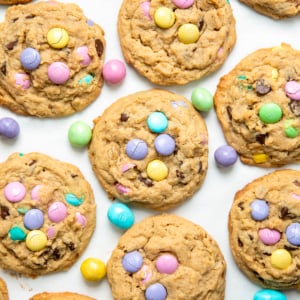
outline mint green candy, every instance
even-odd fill
[[[213,96],[207,89],[199,87],[193,90],[191,98],[192,104],[197,110],[205,112],[209,111],[213,106]]]
[[[287,137],[292,138],[294,138],[298,136],[299,132],[299,130],[293,126],[293,120],[286,120],[284,124],[284,131]]]
[[[90,141],[92,136],[92,130],[89,125],[82,121],[77,121],[70,126],[68,133],[68,138],[71,145],[78,147],[86,146]]]
[[[282,115],[282,111],[279,105],[275,103],[268,103],[261,106],[261,108],[259,110],[259,116],[260,120],[266,124],[272,124],[277,122],[281,119]]]
[[[17,226],[13,227],[9,230],[9,235],[11,240],[16,241],[21,241],[25,240],[26,236],[26,234],[24,230]]]

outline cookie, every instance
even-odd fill
[[[68,163],[59,161],[44,154],[36,153],[22,154],[14,153],[5,161],[0,164],[0,218],[1,222],[0,233],[0,267],[28,276],[33,277],[59,271],[66,270],[72,266],[82,253],[88,244],[95,228],[96,210],[93,192],[89,184],[85,179],[78,168]]]
[[[299,4],[296,2],[298,1],[290,0],[239,0],[243,3],[247,5],[256,11],[262,14],[270,17],[274,19],[282,19],[288,17],[292,17],[297,15],[300,13],[300,9]]]
[[[141,74],[153,83],[160,85],[182,85],[201,78],[211,73],[222,66],[236,42],[235,21],[229,1],[223,0],[214,1],[204,0],[148,0],[123,0],[118,17],[118,33],[121,47],[125,60]]]
[[[120,239],[107,264],[107,277],[115,300],[150,299],[193,299],[198,300],[202,299],[219,300],[224,299],[226,264],[223,256],[216,242],[204,229],[190,221],[174,215],[163,214],[149,217],[131,227]]]
[[[229,229],[230,245],[233,256],[239,268],[254,282],[266,288],[275,289],[288,289],[293,288],[300,289],[300,200],[300,171],[289,169],[278,170],[256,179],[237,192],[230,210],[228,227]]]
[[[35,295],[28,300],[95,300],[95,298],[93,298],[83,295],[75,293],[68,292],[54,293],[43,292]]]
[[[89,157],[94,171],[100,183],[111,199],[118,199],[127,203],[132,202],[151,209],[165,210],[175,206],[190,198],[200,187],[205,177],[207,169],[208,139],[206,126],[202,118],[187,99],[177,94],[159,89],[152,89],[135,93],[121,98],[108,107],[101,116],[95,119],[91,142],[89,146]]]
[[[262,167],[277,167],[296,162],[300,160],[300,87],[300,51],[293,49],[290,45],[282,44],[280,46],[260,49],[250,54],[239,62],[230,72],[221,78],[216,90],[214,97],[215,110],[227,141],[238,153],[242,162],[246,164]]]
[[[8,5],[15,4],[23,4],[33,1],[31,0],[0,0],[0,4]]]
[[[0,300],[6,300],[10,299],[8,298],[8,294],[7,287],[5,282],[1,277],[0,280]]]
[[[81,8],[74,4],[49,1],[42,1],[29,4],[12,6],[7,9],[4,21],[0,25],[0,104],[19,114],[41,117],[59,117],[73,114],[82,110],[97,98],[100,93],[103,84],[102,71],[105,46],[104,31],[96,24],[84,16]]]

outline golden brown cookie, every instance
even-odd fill
[[[152,82],[159,85],[185,84],[191,81],[199,79],[213,72],[223,64],[234,46],[236,40],[235,21],[229,1],[223,0],[190,0],[186,1],[176,0],[124,0],[119,11],[118,24],[118,33],[123,54],[127,62],[133,66],[141,75],[147,78]]]
[[[74,264],[88,244],[95,228],[96,214],[96,207],[92,189],[78,168],[68,163],[62,162],[43,154],[37,153],[22,154],[14,153],[5,161],[0,164],[0,267],[28,276],[34,277],[49,273],[66,270]]]
[[[112,291],[115,300],[149,299],[164,299],[173,300],[177,299],[194,300],[224,300],[226,265],[222,254],[217,244],[205,230],[198,225],[175,215],[163,214],[149,217],[131,227],[120,239],[107,264],[107,275]]]
[[[0,0],[0,4],[8,5],[15,4],[23,4],[33,1],[31,0]]]
[[[40,293],[35,295],[28,300],[95,300],[97,299],[93,298],[83,295],[76,293],[67,292],[53,293],[43,292],[45,293]]]
[[[152,89],[145,91],[139,92],[120,98],[107,108],[101,116],[96,119],[89,150],[89,157],[94,171],[100,183],[111,199],[117,199],[128,203],[133,202],[145,207],[160,210],[165,210],[175,206],[190,198],[200,187],[205,177],[207,169],[208,139],[206,126],[198,111],[196,111],[188,100],[182,96],[165,90]]]
[[[290,0],[239,0],[243,3],[249,6],[258,12],[262,14],[270,17],[274,19],[282,19],[288,17],[292,17],[298,15],[300,12],[300,7],[298,1]]]
[[[7,300],[9,299],[8,294],[8,292],[6,284],[2,278],[0,278],[0,300]]]
[[[215,110],[227,141],[238,153],[242,162],[251,165],[263,167],[276,167],[300,161],[300,55],[299,51],[286,44],[281,44],[280,46],[260,49],[250,54],[239,62],[229,73],[222,77],[218,85],[214,98]]]
[[[251,280],[265,288],[276,289],[289,289],[293,288],[300,289],[300,271],[299,267],[300,261],[300,171],[287,169],[285,170],[278,170],[256,179],[248,184],[236,193],[229,215],[229,225],[228,223],[231,250],[234,258],[238,266]]]
[[[85,17],[81,8],[75,4],[43,1],[29,4],[12,6],[7,9],[4,22],[0,23],[0,104],[19,114],[41,117],[58,117],[72,114],[82,110],[98,97],[103,84],[102,72],[105,44],[104,33],[101,27]]]

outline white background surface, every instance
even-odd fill
[[[8,155],[14,152],[21,152],[26,153],[36,151],[50,155],[55,158],[74,164],[80,168],[86,178],[92,184],[97,204],[97,228],[87,249],[69,271],[41,277],[33,279],[16,276],[0,270],[0,276],[4,278],[8,285],[10,300],[24,300],[39,292],[48,291],[71,291],[85,294],[100,300],[108,300],[112,298],[107,280],[95,283],[88,283],[82,277],[80,271],[80,264],[85,258],[94,257],[107,261],[122,232],[111,225],[107,219],[106,213],[110,203],[92,172],[87,153],[87,149],[75,149],[68,143],[67,134],[69,127],[74,121],[81,120],[85,121],[92,125],[92,120],[103,112],[103,110],[120,97],[138,91],[155,87],[137,74],[131,67],[127,66],[127,76],[121,85],[115,86],[104,85],[102,92],[96,101],[83,111],[72,116],[59,119],[41,119],[18,116],[5,109],[0,108],[0,118],[7,117],[13,117],[20,124],[21,132],[17,139],[9,140],[0,136],[0,161],[4,161]],[[263,169],[244,165],[239,161],[230,169],[220,169],[216,167],[213,156],[215,149],[225,143],[223,135],[213,110],[203,116],[207,124],[209,135],[209,167],[205,181],[198,193],[190,200],[170,212],[184,217],[202,226],[218,243],[227,261],[226,292],[225,300],[252,300],[253,296],[260,288],[249,281],[238,269],[231,256],[228,242],[227,223],[228,214],[235,192],[240,189],[248,182],[262,175],[269,173],[273,169]],[[190,99],[193,89],[199,86],[204,87],[214,93],[220,77],[225,74],[239,62],[247,54],[259,48],[276,46],[283,42],[288,43],[294,47],[300,49],[300,17],[284,20],[274,20],[256,13],[236,0],[230,0],[236,20],[237,42],[231,54],[221,69],[205,79],[182,86],[172,86],[165,89],[176,92]],[[64,2],[75,2],[81,6],[86,16],[100,25],[104,30],[107,43],[105,61],[112,59],[123,59],[120,49],[116,28],[118,12],[122,0],[76,0]],[[156,212],[134,208],[136,222]],[[300,293],[295,291],[285,292],[288,300],[299,299]],[[5,6],[0,6],[0,20],[4,20]],[[299,165],[286,166],[300,170]]]

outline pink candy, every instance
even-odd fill
[[[48,210],[48,216],[51,221],[57,223],[62,221],[66,218],[67,214],[67,208],[65,204],[57,201],[51,204]]]
[[[22,200],[25,196],[26,192],[26,189],[22,183],[18,182],[12,182],[8,184],[7,184],[5,188],[4,189],[4,194],[6,198],[9,202],[18,202]]]
[[[267,228],[265,228],[259,230],[259,236],[262,242],[266,245],[273,245],[277,243],[280,240],[281,236],[280,232],[276,230]]]
[[[34,200],[39,200],[39,194],[38,194],[41,187],[41,185],[38,185],[34,187],[31,192],[31,199]]]
[[[141,7],[144,13],[144,16],[149,20],[151,20],[151,17],[149,13],[150,7],[150,1],[146,1],[141,3]]]
[[[75,214],[77,222],[81,224],[83,228],[84,227],[85,227],[87,222],[86,218],[81,213],[77,212],[75,213],[77,214]]]
[[[110,60],[104,65],[103,70],[103,76],[105,81],[110,84],[119,84],[125,78],[126,74],[126,69],[124,64],[122,61],[115,59],[111,60]]]
[[[172,0],[173,3],[179,8],[180,8],[184,9],[189,7],[193,5],[194,1],[195,0]]]
[[[288,97],[293,100],[300,100],[300,84],[298,82],[294,81],[288,81],[285,86],[285,91]]]
[[[178,266],[178,262],[176,258],[172,255],[168,254],[164,254],[164,255],[159,256],[156,262],[156,267],[159,272],[163,274],[171,274],[175,272],[177,270]]]
[[[62,62],[53,62],[48,68],[48,76],[49,80],[55,84],[62,84],[66,82],[69,79],[70,73],[69,67],[64,63]]]
[[[88,47],[84,46],[80,46],[82,47],[77,48],[76,52],[81,59],[81,64],[84,66],[88,66],[91,62],[92,60],[88,53]]]
[[[29,76],[27,74],[23,73],[16,73],[15,76],[15,83],[17,86],[21,86],[24,90],[29,88],[30,87],[30,83]]]
[[[130,192],[130,189],[120,184],[116,184],[116,188],[119,193],[122,194],[126,194]]]

